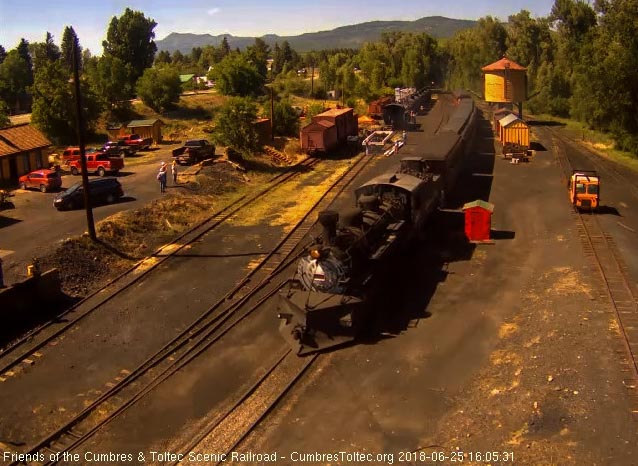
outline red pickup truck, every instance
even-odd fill
[[[136,134],[132,134],[130,135],[126,135],[119,139],[121,141],[125,143],[126,145],[134,147],[138,150],[148,150],[153,143],[153,138],[142,138]]]
[[[98,152],[86,155],[87,171],[90,173],[96,173],[100,176],[103,176],[107,173],[117,174],[118,171],[124,167],[124,160],[121,158],[110,158],[105,154]],[[69,163],[70,170],[73,175],[77,175],[81,173],[81,167],[80,160],[74,160]]]

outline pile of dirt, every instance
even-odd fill
[[[52,253],[40,258],[41,270],[47,270],[56,267],[60,272],[63,290],[67,295],[77,297],[85,296],[94,290],[104,285],[109,281],[122,273],[132,265],[134,261],[121,256],[109,246],[101,242],[92,242],[87,235],[76,238],[70,238],[61,242]]]
[[[249,178],[245,175],[245,169],[235,163],[224,160],[219,160],[212,164],[202,166],[200,171],[195,180],[187,183],[188,188],[201,195],[221,195],[236,192],[243,185],[249,182]]]

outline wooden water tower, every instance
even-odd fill
[[[505,57],[482,68],[484,75],[484,94],[486,102],[518,104],[519,109],[519,118],[522,118],[522,113],[523,101],[527,100],[527,81],[526,68]]]

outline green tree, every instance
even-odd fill
[[[0,100],[0,129],[10,126],[11,122],[9,116],[9,109],[6,103],[2,100]]]
[[[474,28],[458,32],[447,44],[447,49],[450,59],[448,82],[451,87],[469,88],[480,91],[482,81],[481,68],[486,65],[499,59],[505,54],[506,48],[507,32],[503,24],[493,17],[488,16],[480,19]]]
[[[77,50],[78,66],[81,70],[82,66],[81,57],[82,49],[79,42],[79,38],[72,27],[66,26],[64,30],[61,45],[61,59],[69,73],[72,73],[73,67],[73,46],[74,42]]]
[[[269,116],[273,121],[275,135],[284,136],[298,136],[299,132],[299,119],[289,100],[285,99],[274,102],[274,119],[269,110]]]
[[[253,124],[257,117],[257,105],[247,97],[231,97],[220,109],[216,121],[216,125],[214,133],[215,140],[218,144],[236,149],[245,155],[247,155],[255,151],[259,148],[257,132]]]
[[[131,85],[134,85],[136,81],[153,63],[157,47],[154,41],[155,35],[154,29],[157,25],[156,21],[145,17],[144,13],[127,8],[122,16],[112,18],[107,31],[107,38],[103,43],[104,53],[118,58],[131,67]]]
[[[159,113],[170,108],[179,102],[179,97],[181,93],[181,85],[178,72],[173,68],[165,66],[160,68],[149,68],[145,70],[143,75],[138,80],[136,89],[138,95],[146,105]]]
[[[638,71],[638,25],[635,20],[638,4],[631,0],[617,0],[615,1],[599,1],[596,5],[599,21],[599,27],[592,27],[588,13],[582,13],[584,6],[576,9],[581,12],[580,21],[572,19],[568,24],[585,24],[582,29],[589,27],[588,32],[582,37],[584,42],[579,48],[580,60],[574,67],[573,78],[573,95],[571,101],[571,114],[594,128],[611,132],[615,138],[617,147],[627,151],[638,152],[638,121],[636,117],[636,108],[638,104],[638,84],[635,77]],[[569,26],[570,30],[579,29],[574,26]]]
[[[50,138],[61,143],[69,144],[77,141],[76,122],[76,106],[73,85],[69,83],[69,75],[65,65],[60,61],[46,63],[36,70],[33,89],[33,99],[32,122],[42,130]],[[87,129],[90,130],[94,128],[102,109],[99,102],[86,81],[81,78],[81,89],[82,107],[84,111],[84,119]]]
[[[2,64],[2,63],[6,57],[7,53],[3,46],[1,44],[0,46],[0,64]]]
[[[220,62],[221,61],[227,56],[231,53],[230,47],[226,36],[224,36],[220,45],[218,49],[216,49],[217,54],[216,61],[216,62]]]
[[[128,98],[132,94],[132,90],[130,86],[132,69],[130,65],[125,63],[119,58],[108,55],[104,55],[98,59],[95,68],[88,69],[85,65],[85,72],[95,92],[103,101],[106,107],[110,110],[117,108],[125,108],[129,106]]]
[[[157,65],[166,64],[170,64],[172,60],[170,52],[165,50],[159,51],[155,58],[155,64]]]
[[[17,49],[9,50],[6,58],[0,65],[0,97],[13,109],[17,111],[22,110],[26,110],[26,105],[27,87],[33,82],[29,63],[22,57]]]
[[[36,68],[45,62],[51,62],[60,59],[61,54],[58,46],[53,41],[53,37],[51,33],[47,31],[45,41],[41,43],[34,43],[30,45],[30,51],[33,62],[34,68]]]
[[[260,74],[255,65],[248,60],[244,55],[236,53],[232,53],[215,66],[209,76],[215,81],[217,90],[225,95],[240,96],[257,95],[263,87],[266,78]]]
[[[270,48],[263,39],[259,38],[255,38],[255,43],[247,48],[246,55],[249,61],[251,61],[258,71],[262,76],[266,77],[267,73],[267,63],[268,57],[270,53]]]
[[[312,103],[314,104],[310,104],[306,110],[306,123],[308,123],[313,120],[311,119],[315,116],[319,114],[324,112],[324,108],[322,104],[318,103]]]

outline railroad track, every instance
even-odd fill
[[[218,413],[204,429],[187,445],[178,450],[183,458],[187,459],[191,453],[196,454],[201,451],[218,452],[217,461],[210,461],[217,465],[234,460],[231,455],[237,448],[269,414],[286,394],[301,380],[304,374],[318,358],[317,354],[304,358],[300,358],[290,349],[286,349],[257,381],[252,385],[238,398],[236,402],[222,413]],[[172,461],[171,465],[186,464],[189,462]]]
[[[118,294],[133,285],[167,260],[203,236],[221,225],[229,218],[245,207],[258,200],[264,195],[308,169],[312,168],[320,161],[317,159],[307,159],[296,166],[297,170],[284,172],[271,179],[267,186],[255,194],[242,196],[188,230],[169,243],[157,249],[154,253],[111,280],[105,285],[53,319],[27,333],[0,352],[0,377],[10,377],[14,368],[21,364],[30,365],[41,356],[40,350]]]
[[[564,144],[569,146],[581,152],[588,154],[588,159],[595,167],[598,172],[604,173],[606,178],[611,178],[616,181],[622,182],[634,198],[638,199],[638,189],[622,172],[618,170],[615,164],[605,159],[590,149],[585,146],[560,135],[555,129],[547,128],[547,129],[553,137],[559,140]]]
[[[277,275],[296,260],[300,242],[316,221],[315,213],[328,207],[335,197],[346,189],[373,158],[362,155],[323,195],[297,224],[265,258],[227,293],[181,333],[132,371],[122,375],[106,392],[67,422],[21,452],[33,455],[41,454],[45,458],[77,449],[103,427],[115,419],[175,373],[195,359],[257,309],[283,286],[287,279],[277,279]],[[8,465],[31,464],[37,463],[13,461]],[[54,464],[53,460],[45,463]],[[328,197],[333,192],[334,196]]]
[[[611,304],[618,326],[622,348],[617,352],[622,355],[623,385],[629,389],[635,389],[638,382],[638,295],[629,276],[627,268],[611,235],[607,234],[602,227],[596,214],[592,213],[582,213],[574,209],[572,214],[577,225],[578,233],[585,256],[590,260],[590,267],[594,273],[598,273],[602,280],[596,292],[599,298],[607,298]],[[562,146],[563,139],[555,136],[552,140],[554,153],[567,180],[572,173],[569,161]],[[634,392],[634,401],[638,404],[638,393]],[[638,409],[633,409],[633,413],[638,416]]]

